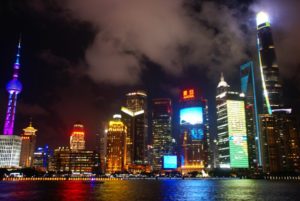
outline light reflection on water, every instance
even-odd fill
[[[48,201],[55,201],[57,200],[68,201],[94,200],[105,201],[177,201],[222,200],[270,200],[274,201],[279,200],[297,200],[300,196],[300,183],[286,182],[276,182],[260,180],[240,180],[235,180],[147,180],[113,181],[107,181],[103,184],[97,182],[67,181],[51,182],[47,181],[43,182],[0,182],[0,200],[11,201],[28,200],[33,201],[37,200]]]

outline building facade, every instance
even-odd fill
[[[199,90],[192,88],[189,89],[185,89],[181,91],[180,100],[180,137],[179,141],[180,147],[180,168],[183,174],[195,171],[201,171],[208,166],[209,152],[208,144],[209,144],[208,122],[206,122],[207,118],[207,102],[202,96]]]
[[[221,75],[221,79],[218,85],[217,90],[216,102],[217,104],[217,143],[218,163],[218,167],[223,169],[238,168],[249,168],[248,148],[247,141],[246,116],[245,111],[245,107],[244,96],[237,92],[230,91],[230,87],[224,79],[223,75]]]
[[[154,99],[152,102],[152,156],[152,164],[153,170],[161,170],[162,166],[162,158],[164,155],[168,155],[173,154],[172,131],[172,107],[171,100],[166,98],[162,98],[158,99]]]
[[[299,137],[299,133],[294,116],[290,114],[291,110],[281,110],[283,111],[273,113],[272,115],[266,114],[260,115],[261,133],[261,149],[263,154],[262,159],[263,171],[266,173],[300,173],[300,158]]]
[[[77,175],[79,176],[90,175],[95,171],[96,171],[99,165],[99,155],[98,153],[94,151],[84,150],[73,150],[67,147],[61,147],[59,148],[54,150],[54,153],[52,158],[51,159],[51,164],[49,168],[50,171],[54,171],[58,173],[63,173],[76,176]]]
[[[21,135],[22,142],[21,147],[20,166],[23,167],[31,167],[33,166],[34,154],[36,143],[36,135],[37,129],[36,129],[32,126],[32,122],[30,122],[28,127],[22,130],[25,132]]]
[[[70,138],[70,149],[73,150],[84,150],[85,148],[85,133],[83,124],[79,123],[75,123],[73,127],[73,129]]]
[[[36,169],[43,171],[47,171],[49,166],[50,159],[52,155],[52,154],[50,150],[48,145],[43,146],[45,147],[37,147],[33,155],[33,167]]]
[[[125,125],[122,121],[121,119],[121,115],[115,114],[113,118],[109,123],[107,135],[107,141],[106,162],[106,172],[109,173],[121,172],[128,168],[126,168],[126,155],[127,154],[126,147],[126,143],[127,129]]]
[[[246,116],[247,136],[248,144],[249,164],[249,168],[255,171],[260,167],[262,166],[261,160],[260,139],[260,134],[258,114],[258,110],[256,92],[256,85],[254,69],[253,62],[251,61],[240,66],[241,91],[245,96],[245,108]]]
[[[126,161],[127,165],[132,167],[135,165],[144,165],[148,164],[147,150],[148,138],[148,117],[147,112],[148,114],[147,103],[147,94],[143,91],[136,91],[126,94],[126,106],[121,108],[122,116],[122,120],[125,124],[127,128],[126,146],[127,148]]]

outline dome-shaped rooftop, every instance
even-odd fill
[[[11,82],[10,80],[6,86],[7,91],[10,93],[14,92],[19,93],[22,91],[22,85],[20,81],[16,79],[12,79]]]

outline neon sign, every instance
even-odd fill
[[[195,93],[194,89],[185,89],[187,90],[183,90],[182,95],[184,96],[182,96],[184,100],[190,99],[194,99],[195,97]]]

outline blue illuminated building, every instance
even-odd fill
[[[249,164],[251,169],[257,168],[257,167],[262,165],[261,162],[260,138],[259,129],[258,113],[257,102],[256,91],[255,78],[253,62],[251,61],[240,66],[241,91],[245,96],[245,108],[246,116],[247,132],[248,146],[249,160]]]
[[[199,90],[193,88],[182,90],[180,97],[180,108],[179,112],[180,116],[180,153],[179,151],[180,159],[180,168],[183,174],[186,174],[190,172],[197,171],[199,172],[211,165],[212,158],[209,150],[210,146],[210,141],[208,129],[208,113],[207,100],[203,98]]]

